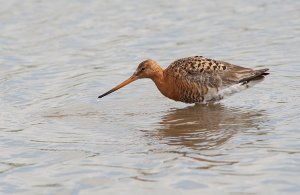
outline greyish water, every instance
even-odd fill
[[[300,194],[300,26],[300,1],[277,0],[269,1],[190,1],[186,0],[172,1],[81,1],[61,0],[57,1],[35,0],[22,1],[12,0],[1,0],[0,15],[0,103],[0,193],[41,194],[232,194]],[[252,88],[212,105],[189,105],[170,100],[162,96],[150,80],[140,80],[108,96],[97,102],[97,96],[110,89],[131,75],[140,61],[152,57],[165,67],[175,59],[194,55],[202,55],[253,68],[269,67],[271,74],[261,83]]]

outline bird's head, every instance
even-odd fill
[[[157,70],[159,66],[154,60],[149,59],[144,61],[139,64],[136,70],[132,76],[135,77],[137,77],[137,79],[146,78],[150,78],[154,77],[157,72]]]
[[[136,70],[131,77],[126,80],[112,89],[105,93],[99,96],[98,98],[101,98],[123,87],[138,79],[147,78],[153,78],[161,69],[161,67],[153,60],[149,59],[144,61],[139,64]]]

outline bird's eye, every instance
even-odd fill
[[[144,71],[145,69],[146,68],[142,68],[141,71]]]

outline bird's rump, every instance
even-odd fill
[[[266,75],[269,73],[265,73],[270,69],[264,69],[256,70],[239,66],[235,65],[223,61],[219,61],[217,62],[221,63],[226,66],[226,70],[220,75],[222,79],[224,87],[229,85],[229,86],[234,84],[248,82],[256,78],[264,78],[260,76]]]

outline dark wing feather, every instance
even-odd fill
[[[222,61],[214,60],[200,56],[194,56],[196,57],[191,57],[179,59],[170,64],[166,71],[167,72],[177,79],[183,79],[194,84],[196,84],[208,87],[218,88],[222,88],[227,87],[231,85],[243,82],[246,82],[266,73],[267,69],[255,70],[238,66]]]

